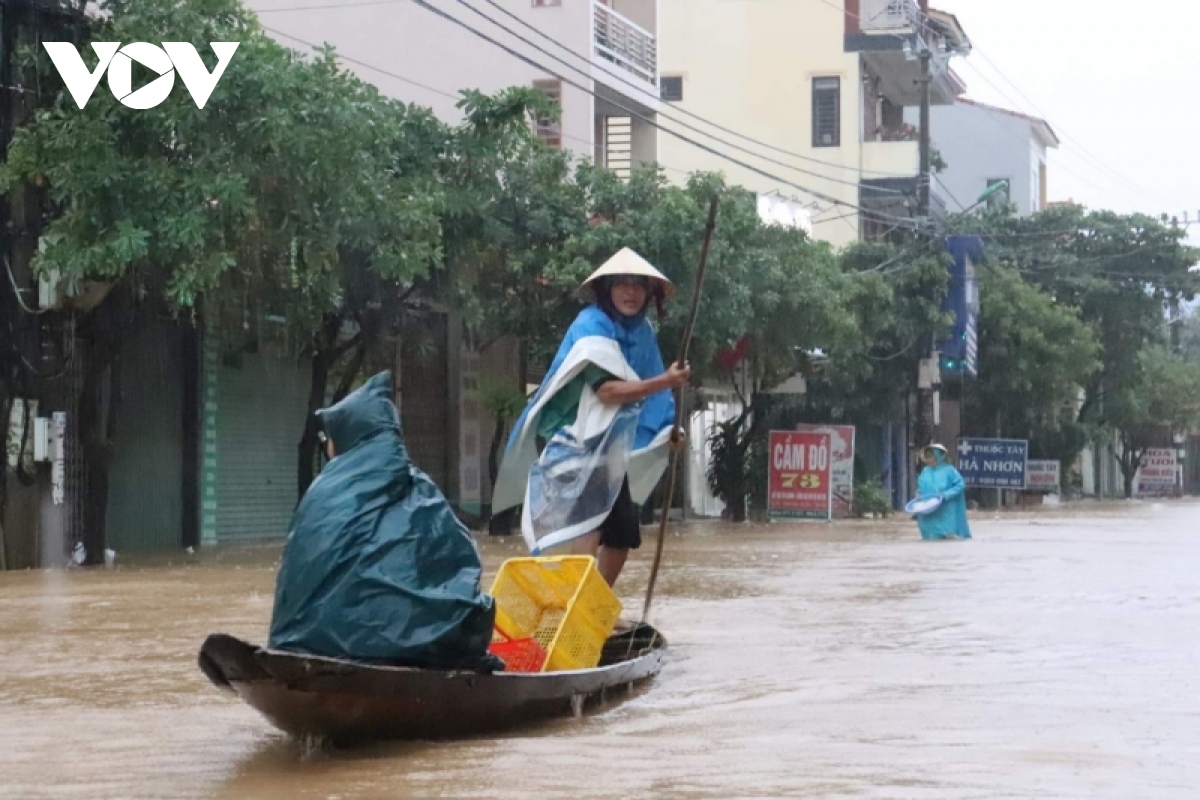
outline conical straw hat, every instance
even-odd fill
[[[664,299],[669,298],[675,294],[676,286],[652,265],[630,248],[625,247],[613,256],[586,279],[582,285],[582,289],[592,289],[592,283],[603,276],[634,275],[646,276],[657,282],[661,288]]]

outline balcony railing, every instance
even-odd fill
[[[657,85],[657,57],[655,36],[632,21],[597,0],[593,0],[595,39],[595,55],[630,72],[653,85]]]
[[[918,27],[920,16],[920,8],[916,0],[862,0],[860,7],[860,31],[869,34],[896,34],[915,31]]]

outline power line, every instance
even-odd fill
[[[1106,164],[1092,155],[1073,137],[1068,136],[1064,129],[1058,128],[1064,138],[1073,141],[1079,150],[1093,160],[1092,168],[1106,170],[1156,203],[1161,202],[1165,199],[1154,196],[1122,176]],[[999,67],[972,43],[971,48],[972,52],[978,51],[982,59],[988,63],[997,73],[1002,78],[1014,88],[1043,119],[1048,119],[1046,114],[1038,110],[1036,106]],[[1014,101],[1010,95],[992,81],[977,67],[964,59],[977,76],[991,86],[1015,108],[1019,108],[1021,104]],[[1105,193],[1118,198],[1117,194],[1081,175],[1063,164],[1059,164],[1061,169]],[[816,0],[835,10],[861,21],[861,15],[849,12],[831,0]],[[933,21],[929,14],[919,11],[918,14],[927,21]],[[1010,129],[1000,126],[1007,132],[1011,134]]]
[[[702,130],[688,123],[675,118],[663,111],[659,111],[658,116],[681,126],[686,129],[707,137],[726,146],[781,167],[835,183],[858,188],[860,184],[856,181],[848,181],[800,168],[758,153]],[[538,45],[469,4],[466,0],[457,0],[458,3],[510,35],[541,53],[590,80],[592,76],[589,72],[569,63]],[[884,193],[902,194],[897,190],[880,189]],[[641,89],[642,92],[658,99],[653,93]],[[494,0],[484,0],[495,6]]]
[[[898,178],[911,176],[899,174],[873,171],[822,160],[780,147],[739,132],[680,106],[672,106],[673,110],[726,133],[770,150],[805,161],[836,169],[854,172],[860,175],[871,175]],[[529,30],[584,62],[590,64],[590,58],[569,47],[507,9],[495,0],[484,0],[489,5]],[[662,99],[659,95],[622,76],[616,76],[626,85],[643,94],[657,100]],[[463,0],[457,0],[461,3],[511,34],[521,38],[511,31],[475,9]],[[718,141],[728,144],[712,134],[696,130]],[[521,40],[543,52],[547,52],[523,39]],[[671,119],[664,111],[659,114]]]
[[[1110,196],[1115,198],[1126,199],[1114,189],[1100,184],[1072,169],[1065,164],[1059,163],[1058,168]],[[967,65],[971,68],[975,75],[998,92],[1008,102],[1015,106],[1020,106],[1005,91],[975,66],[966,61]],[[987,117],[989,122],[1016,140],[1025,143],[1024,139],[1008,127],[1001,124],[989,113]],[[998,109],[997,113],[1003,111]]]
[[[339,52],[334,52],[335,58],[367,69],[451,100],[458,101],[461,97],[452,93],[416,81],[368,63],[346,56]],[[263,30],[314,49],[318,49],[317,45],[268,26],[263,26]],[[591,148],[594,142],[562,132],[563,137],[587,146]],[[678,172],[682,171],[664,164],[659,164],[666,169]],[[377,2],[364,5],[384,4]],[[395,0],[384,0],[389,4]]]
[[[933,174],[933,179],[939,184],[949,197],[960,209],[964,210],[967,208],[951,191],[937,174]]]
[[[404,83],[457,102],[461,98],[451,93],[438,89],[381,68],[339,53],[334,53],[338,59],[376,72]],[[314,49],[319,49],[317,45],[268,26],[263,26],[263,30]]]
[[[711,127],[764,148],[807,162],[864,176],[869,175],[884,178],[902,178],[910,176],[900,174],[869,170],[822,160],[777,146],[742,133],[679,106],[673,106],[674,111],[685,116],[695,119]],[[590,58],[569,47],[504,7],[495,0],[484,0],[493,8],[552,44],[587,64],[591,64]],[[836,178],[801,169],[792,165],[774,160],[721,139],[714,135],[675,119],[661,110],[660,115],[687,128],[724,144],[775,164],[833,182],[842,182]],[[497,27],[563,65],[590,78],[592,74],[572,65],[528,40],[462,0],[458,0],[462,5]],[[271,9],[261,13],[323,9],[336,9],[407,3],[411,0],[371,0],[363,2]],[[621,75],[613,75],[623,84],[640,93],[657,101],[661,99],[660,95]]]
[[[461,27],[479,38],[506,52],[526,64],[596,98],[604,100],[631,116],[654,128],[724,160],[781,184],[790,186],[806,194],[833,204],[856,209],[870,217],[900,220],[903,224],[917,222],[909,218],[901,218],[864,208],[853,203],[839,199],[778,176],[721,152],[716,149],[664,126],[629,107],[608,98],[602,98],[594,91],[549,68],[535,60],[522,54],[464,22],[431,5],[425,0],[411,0],[418,6]]]
[[[339,4],[335,3],[329,4],[275,8],[258,10],[254,13],[260,15],[270,13],[279,13],[303,11],[353,8],[386,5],[393,5],[399,2],[405,2],[409,0],[367,0],[363,2],[354,2]]]
[[[1074,142],[1078,151],[1087,156],[1095,165],[1126,185],[1156,202],[1164,202],[1165,198],[1149,192],[1137,184],[1123,176],[1085,148],[1079,140],[1071,136],[1061,126],[1054,126],[1064,139]],[[1047,118],[1047,116],[982,50],[975,48],[982,59],[1009,85],[1017,92],[1040,117]]]

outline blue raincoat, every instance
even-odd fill
[[[410,462],[396,408],[392,402],[390,372],[377,375],[339,403],[319,413],[337,454],[307,491],[295,513],[278,576],[269,642],[271,648],[358,661],[440,669],[494,669],[501,665],[488,651],[495,613],[492,597],[480,592],[481,563],[471,537],[433,481]]]
[[[943,502],[936,510],[928,514],[917,517],[919,530],[923,539],[928,540],[955,539],[971,539],[966,507],[965,485],[961,475],[956,468],[946,462],[944,453],[934,448],[933,452],[938,463],[934,466],[925,466],[918,478],[918,497],[942,496]]]
[[[516,423],[507,443],[507,448],[511,449],[528,420],[529,415],[553,381],[553,376],[559,371],[581,339],[594,336],[615,340],[625,360],[641,380],[657,377],[666,371],[655,333],[644,312],[634,317],[614,320],[597,306],[591,305],[581,311],[568,330],[543,383]],[[647,447],[665,427],[673,424],[675,412],[674,396],[669,390],[651,396],[639,404],[637,425],[633,443],[634,450]]]
[[[615,320],[593,304],[581,311],[567,332],[544,381],[514,426],[493,495],[494,513],[523,504],[522,533],[534,554],[594,531],[610,512],[624,481],[628,479],[633,502],[644,503],[666,466],[666,446],[676,413],[672,392],[662,391],[638,403],[616,407],[604,406],[589,387],[581,395],[575,421],[554,434],[539,457],[535,443],[538,420],[548,400],[566,387],[591,364],[622,380],[645,380],[660,375],[666,371],[653,327],[644,314]]]

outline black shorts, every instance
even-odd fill
[[[600,545],[611,548],[636,550],[641,547],[640,510],[632,501],[627,479],[623,484],[610,513],[600,526]]]

